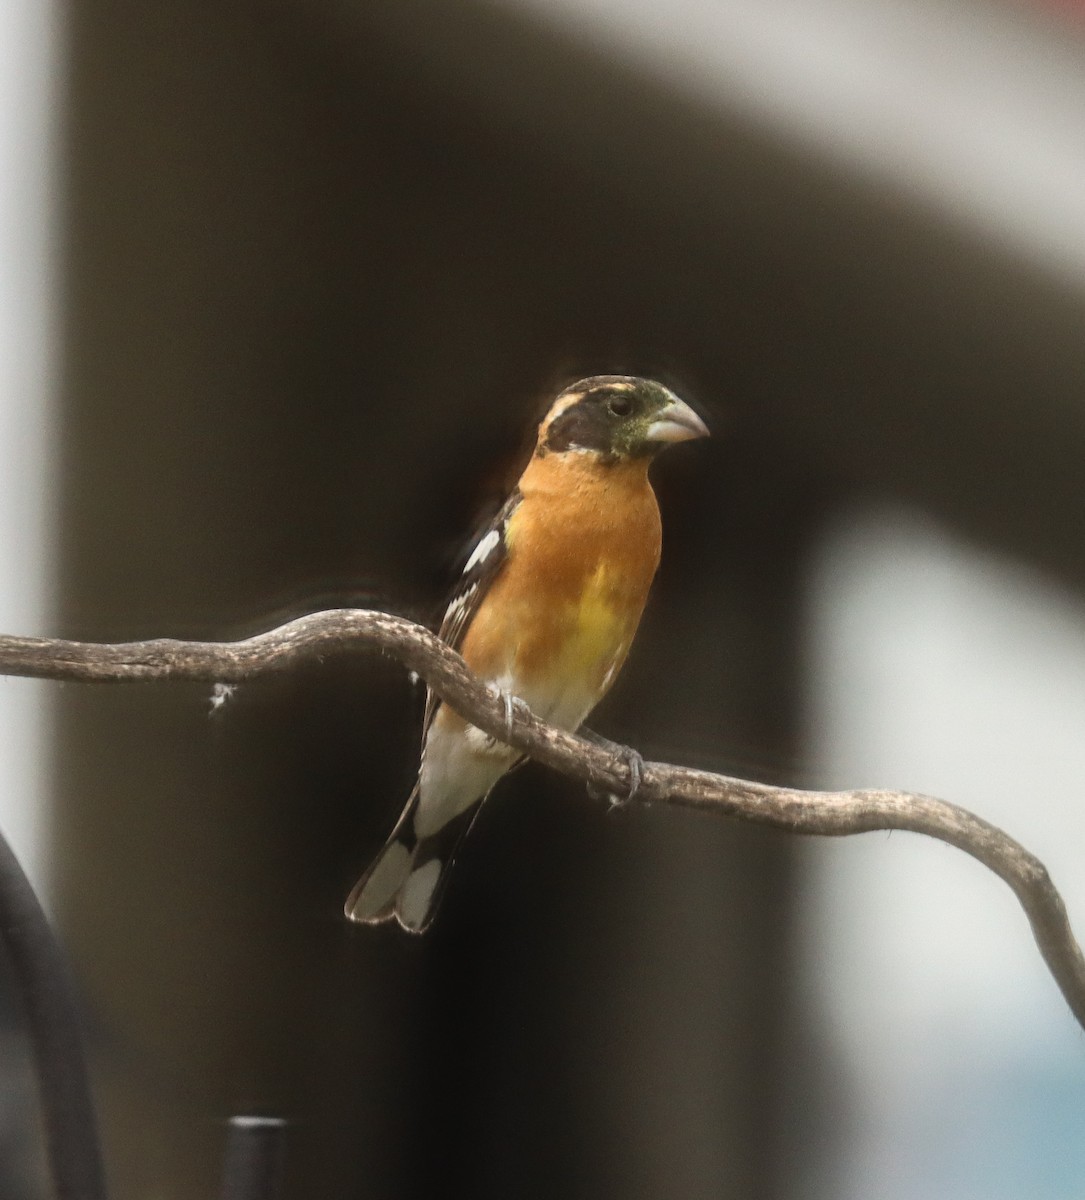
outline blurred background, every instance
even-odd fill
[[[666,529],[663,566],[630,664],[593,725],[651,756],[803,786],[898,786],[945,796],[1004,826],[1045,861],[1085,930],[1085,507],[1081,500],[1085,428],[1085,20],[1077,3],[911,0],[513,0],[219,1],[7,0],[0,21],[0,629],[92,639],[240,636],[322,605],[372,603],[430,621],[473,523],[516,476],[525,439],[552,392],[583,373],[654,374],[702,409],[717,436],[665,456],[655,472]],[[244,687],[216,714],[202,686],[103,688],[0,682],[0,822],[42,889],[84,986],[110,1177],[117,1200],[194,1200],[215,1194],[227,1117],[251,1111],[290,1118],[289,1196],[378,1200],[428,1196],[951,1200],[1077,1197],[1085,1184],[1085,1048],[1007,889],[960,853],[901,833],[819,843],[675,810],[608,812],[567,781],[530,766],[500,787],[466,846],[437,927],[423,940],[345,925],[341,900],[397,815],[415,766],[421,697],[395,665],[357,655]],[[46,1195],[17,1006],[0,972],[0,1193],[21,1200]]]

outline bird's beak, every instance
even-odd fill
[[[656,418],[648,427],[645,433],[645,441],[653,443],[674,443],[709,436],[710,431],[702,419],[684,402],[674,398],[658,414]]]

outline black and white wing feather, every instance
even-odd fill
[[[421,774],[384,849],[359,879],[346,902],[345,911],[352,920],[376,924],[394,917],[403,928],[420,934],[431,921],[457,847],[473,821],[487,786],[472,805],[420,834],[414,823],[422,805]],[[439,637],[454,649],[459,649],[467,629],[508,557],[507,527],[522,498],[516,490],[474,544],[439,630]],[[421,757],[425,757],[427,735],[440,702],[434,692],[427,690]]]
[[[493,582],[501,570],[508,556],[506,536],[508,525],[522,498],[520,491],[515,489],[491,522],[479,537],[467,559],[453,595],[447,606],[438,634],[441,640],[454,649],[458,649],[469,625]],[[423,725],[423,741],[429,728],[440,699],[428,690]]]

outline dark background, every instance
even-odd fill
[[[1076,589],[1085,581],[1080,475],[1085,361],[1080,299],[887,187],[860,180],[725,110],[702,107],[583,45],[489,3],[383,0],[333,7],[235,0],[85,0],[68,15],[60,631],[75,638],[235,637],[322,605],[372,603],[431,620],[464,537],[517,473],[517,453],[551,393],[583,373],[653,374],[701,408],[717,436],[667,455],[655,472],[666,528],[663,566],[630,664],[593,724],[650,756],[802,783],[800,615],[804,570],[827,517],[860,494],[919,504],[971,538],[1037,563]],[[57,913],[91,1001],[97,1073],[115,1196],[189,1200],[214,1194],[227,1116],[248,1110],[290,1117],[291,1197],[784,1197],[832,1104],[834,1083],[807,1045],[790,969],[795,841],[777,834],[668,810],[607,812],[574,785],[531,766],[501,786],[466,847],[437,927],[423,940],[345,925],[341,900],[396,816],[414,770],[421,699],[394,664],[355,656],[245,687],[213,718],[206,687],[65,688],[57,719]]]

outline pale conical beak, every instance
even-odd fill
[[[645,441],[652,443],[674,443],[709,436],[710,432],[703,420],[685,403],[675,398],[664,407],[646,430]]]

